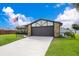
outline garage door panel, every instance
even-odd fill
[[[32,27],[32,35],[35,36],[53,36],[53,26],[43,26],[39,27]]]

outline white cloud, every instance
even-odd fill
[[[10,23],[15,25],[15,26],[19,25],[19,26],[28,24],[29,23],[30,23],[33,18],[31,17],[26,17],[25,15],[18,13],[19,14],[15,14],[13,9],[10,7],[3,7],[2,11],[8,16],[9,16],[9,21]],[[14,23],[13,20],[15,18],[18,17],[18,21]]]
[[[11,7],[3,7],[2,11],[7,15],[12,18],[15,16],[14,11]]]
[[[2,11],[6,13],[13,13],[15,11],[10,7],[6,7],[8,8],[3,7]]]
[[[16,22],[17,27],[19,24],[19,26],[29,24],[31,21],[32,23],[33,18],[31,17],[27,17],[24,15],[19,14],[18,17],[19,20]]]
[[[60,4],[56,4],[55,8],[57,8],[65,4],[66,3],[58,3]]]
[[[62,27],[67,28],[71,28],[72,26],[72,24],[77,23],[79,23],[79,12],[75,9],[77,8],[70,9],[68,6],[64,11],[64,13],[62,15],[61,13],[56,17],[58,18],[54,20],[59,21],[64,24],[62,26]]]

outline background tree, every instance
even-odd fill
[[[78,29],[79,31],[79,24],[72,24],[72,28],[75,30],[75,34]]]
[[[72,4],[76,9],[79,13],[79,3],[72,3]]]
[[[74,7],[79,11],[79,3],[73,3]]]

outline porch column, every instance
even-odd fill
[[[56,22],[54,22],[54,37],[59,37],[60,35],[60,23]]]
[[[32,26],[30,25],[28,25],[28,36],[31,36],[32,29],[31,31]]]

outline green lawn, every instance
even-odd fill
[[[46,56],[79,56],[79,34],[74,35],[76,36],[76,39],[72,38],[55,38],[51,43],[49,47],[47,53],[46,51]]]
[[[0,46],[7,44],[20,39],[23,38],[21,35],[17,35],[16,37],[16,34],[7,34],[3,35],[0,35]]]

